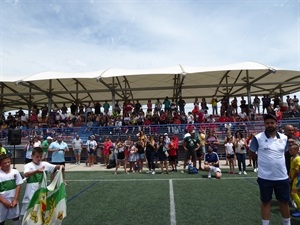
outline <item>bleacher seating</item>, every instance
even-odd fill
[[[71,130],[67,130],[51,128],[51,132],[46,133],[46,129],[42,130],[42,134],[44,138],[58,134],[62,134],[64,136],[64,140],[68,145],[71,150],[72,147],[71,142],[78,133],[85,144],[90,135],[94,134],[102,140],[106,136],[110,136],[113,142],[118,138],[125,140],[129,134],[131,135],[133,140],[137,140],[136,135],[143,126],[129,126],[118,128],[113,126],[107,127],[101,127],[94,124],[90,131],[85,132],[86,126],[75,127]],[[23,147],[36,131],[33,129],[24,129],[22,132],[22,140],[21,145],[11,146],[7,144],[7,134],[2,135],[0,139],[4,147],[13,153],[15,148],[15,159],[16,163],[22,163],[24,160],[24,154]],[[179,140],[182,140],[186,125],[181,125],[168,124],[164,125],[149,126],[152,128],[150,129],[145,129],[145,134],[160,135],[166,133],[170,135],[178,135]],[[226,130],[224,127],[224,123],[217,123],[211,124],[207,123],[200,124],[194,124],[197,131],[201,128],[206,128],[207,133],[212,124],[213,125],[216,133],[220,142],[218,153],[221,159],[225,159],[225,152],[223,142],[226,135]],[[242,129],[245,133],[257,133],[264,130],[264,125],[262,119],[245,123],[236,122],[232,125],[232,133]],[[287,124],[291,124],[299,128],[300,120],[293,118],[295,119],[284,120],[279,122],[280,126],[283,127]],[[72,162],[73,158],[73,151],[66,152],[66,162]],[[183,160],[184,154],[180,141],[179,146],[179,160]],[[84,158],[86,154],[84,149],[82,155]]]

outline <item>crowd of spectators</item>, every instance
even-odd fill
[[[69,106],[63,103],[60,107],[56,104],[49,110],[47,104],[40,108],[35,105],[30,109],[30,115],[26,115],[21,106],[14,116],[10,111],[6,117],[2,114],[0,122],[2,132],[9,128],[34,129],[36,130],[49,127],[60,129],[67,131],[75,127],[85,126],[85,132],[89,132],[94,127],[114,127],[112,132],[117,133],[126,132],[124,133],[132,132],[136,129],[142,129],[150,133],[157,132],[158,126],[173,124],[172,132],[176,133],[177,125],[207,124],[206,128],[213,129],[217,127],[216,123],[222,123],[221,130],[229,130],[233,127],[235,122],[242,122],[253,121],[257,119],[257,115],[264,113],[273,114],[277,116],[278,120],[282,120],[282,113],[289,113],[296,116],[299,112],[299,99],[295,96],[292,98],[288,95],[285,102],[277,96],[271,98],[267,94],[260,98],[256,95],[250,106],[242,95],[239,103],[236,97],[230,100],[227,96],[219,100],[213,96],[209,102],[203,97],[200,103],[197,97],[193,103],[193,108],[190,112],[185,109],[186,103],[184,99],[180,96],[177,102],[167,96],[163,100],[157,99],[153,103],[151,99],[147,100],[146,108],[143,108],[141,103],[138,100],[134,103],[127,99],[122,105],[117,99],[112,107],[107,100],[102,105],[99,101],[76,105],[74,102]],[[210,114],[208,105],[211,105],[212,114]]]

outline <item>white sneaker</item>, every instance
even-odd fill
[[[208,178],[211,178],[211,172],[208,172]]]
[[[150,174],[152,172],[150,170],[146,172],[146,174]]]
[[[256,168],[255,167],[254,172],[257,172],[259,170]]]
[[[181,173],[185,173],[185,170],[181,170]]]
[[[240,171],[237,173],[240,175],[243,173]]]
[[[152,171],[153,176],[156,172],[154,171]]]
[[[294,208],[297,209],[297,205],[293,199],[291,202],[291,203]]]
[[[244,173],[242,174],[247,175],[247,172],[245,171],[242,172]]]

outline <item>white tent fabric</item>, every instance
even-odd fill
[[[220,66],[206,67],[193,67],[181,65],[163,68],[143,70],[113,69],[108,69],[83,73],[46,72],[12,79],[13,76],[7,76],[1,75],[0,85],[1,89],[0,96],[0,104],[5,106],[5,110],[8,110],[33,104],[41,106],[50,102],[60,104],[65,103],[69,106],[71,102],[83,103],[85,104],[91,101],[99,101],[102,103],[107,99],[110,103],[113,99],[122,101],[125,99],[129,99],[133,101],[138,100],[143,104],[149,99],[156,100],[156,98],[162,99],[166,97],[177,99],[178,96],[182,95],[186,102],[192,102],[195,97],[205,97],[209,98],[213,96],[222,97],[226,95],[231,97],[236,96],[246,96],[249,90],[252,95],[270,94],[272,96],[294,93],[300,90],[300,71],[286,70],[268,66],[255,62],[243,62],[241,63]]]

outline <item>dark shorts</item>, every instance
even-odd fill
[[[168,158],[170,162],[175,162],[177,157],[178,156],[169,156]]]
[[[185,159],[188,160],[191,158],[191,160],[194,160],[192,161],[196,160],[196,153],[193,151],[186,151],[185,155]]]
[[[87,151],[88,155],[92,156],[97,154],[98,153],[94,150],[90,150],[88,153]]]
[[[290,190],[289,179],[277,181],[267,180],[260,178],[258,178],[257,181],[259,185],[260,191],[260,197],[262,202],[266,203],[271,201],[273,192],[274,190],[275,195],[277,200],[281,202],[289,202],[290,200]]]
[[[65,166],[65,162],[51,162],[51,164],[56,165],[61,165]]]
[[[200,156],[201,158],[203,154],[201,149],[200,148],[197,152],[196,150],[196,155],[199,159]]]
[[[228,159],[233,158],[234,158],[234,154],[228,154],[227,157]]]

